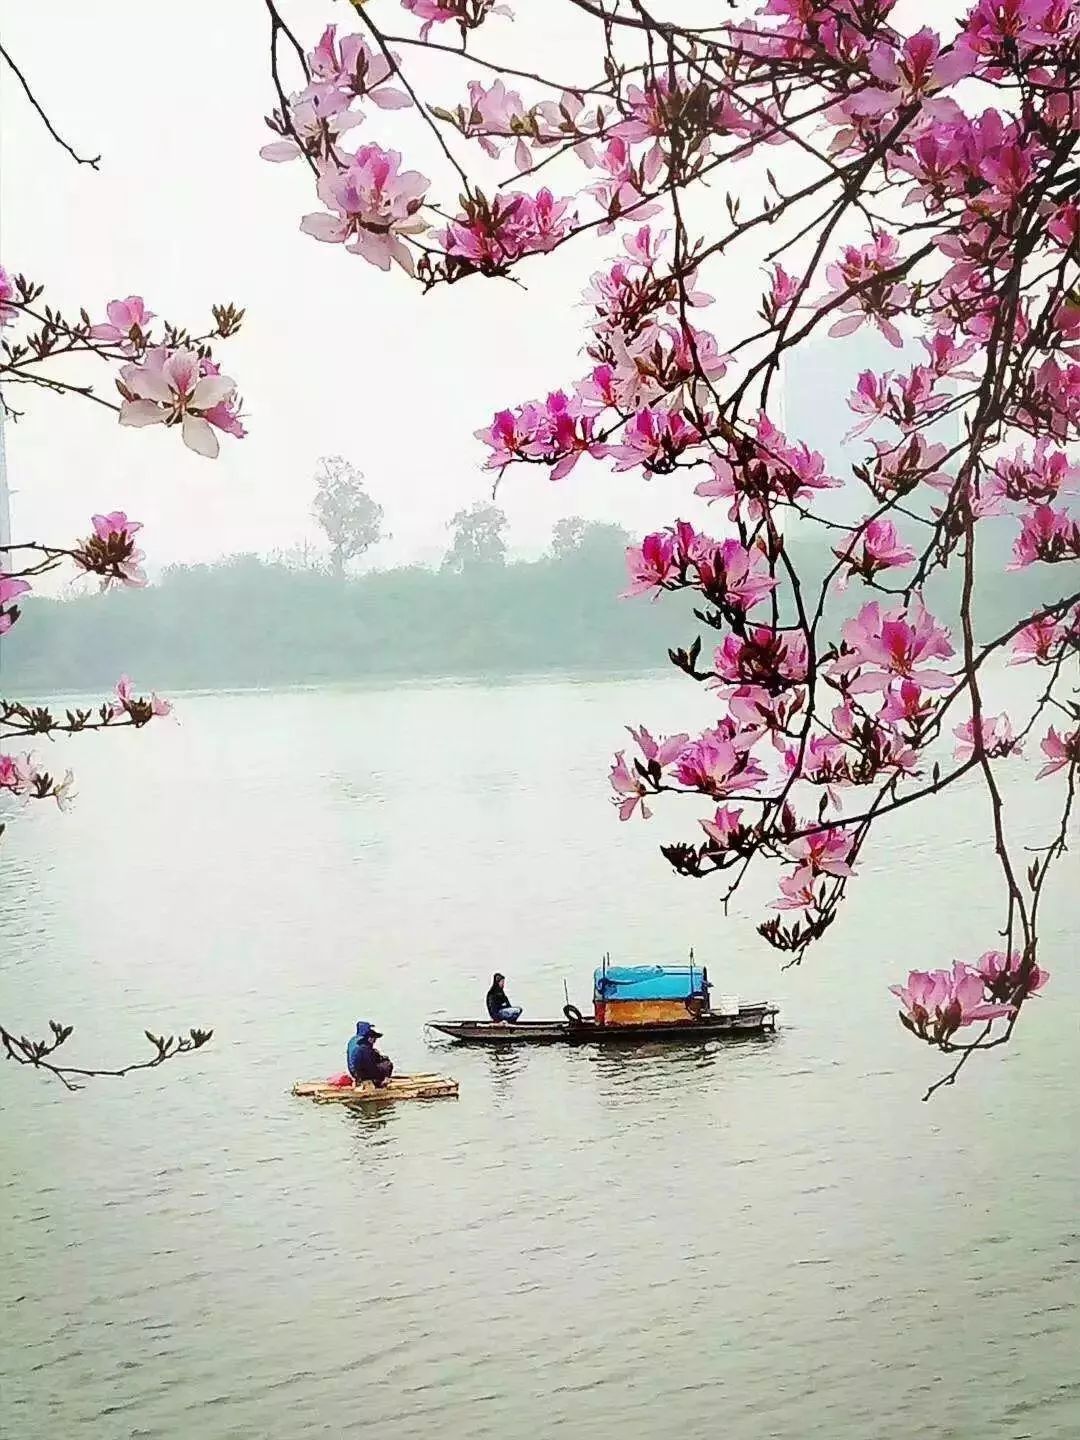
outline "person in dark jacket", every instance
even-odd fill
[[[486,996],[487,1011],[491,1019],[497,1022],[514,1023],[521,1017],[522,1009],[512,1005],[504,989],[505,976],[500,973],[494,973],[493,982]]]
[[[368,1021],[357,1021],[356,1032],[350,1039],[347,1048],[347,1069],[356,1085],[369,1081],[379,1088],[383,1087],[393,1075],[393,1063],[375,1048],[374,1041],[382,1035]]]

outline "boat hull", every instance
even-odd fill
[[[497,1045],[516,1044],[608,1044],[738,1038],[775,1031],[778,1007],[763,1004],[742,1007],[736,1016],[709,1015],[680,1021],[619,1025],[601,1025],[588,1016],[580,1022],[564,1020],[525,1020],[510,1024],[479,1020],[431,1021],[428,1027],[460,1043]]]

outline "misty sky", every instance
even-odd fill
[[[102,316],[108,299],[138,292],[159,316],[199,327],[214,301],[230,299],[248,308],[244,332],[217,350],[223,369],[240,383],[250,434],[240,443],[223,436],[221,458],[212,464],[186,451],[176,432],[120,430],[110,413],[78,400],[33,395],[26,417],[7,430],[17,538],[65,539],[84,530],[90,511],[119,506],[143,521],[150,567],[244,550],[270,551],[316,535],[310,516],[312,473],[319,455],[340,453],[361,467],[394,535],[378,562],[436,558],[445,546],[448,515],[491,490],[473,432],[498,408],[538,396],[583,374],[580,282],[615,246],[614,238],[577,246],[530,264],[527,289],[480,278],[424,296],[399,270],[385,276],[359,258],[300,234],[299,216],[317,207],[306,167],[264,163],[256,152],[270,136],[261,119],[272,106],[266,14],[259,0],[188,0],[181,6],[114,0],[0,0],[2,34],[58,128],[82,153],[103,154],[100,172],[74,165],[49,139],[8,72],[0,73],[0,259],[45,284],[52,303]],[[572,476],[554,486],[540,469],[510,475],[498,494],[520,553],[542,550],[555,519],[573,513],[639,528],[704,513],[683,478],[644,483],[584,461]],[[579,27],[552,34],[553,0],[516,0],[517,21],[486,27],[484,54],[529,60],[564,84],[591,80]],[[704,322],[719,333],[727,315],[737,335],[763,288],[758,263],[750,256],[705,274],[703,286],[721,301]],[[373,112],[352,137],[399,148],[454,199],[416,112]],[[351,31],[352,11],[333,0],[285,0],[283,8],[307,46],[330,19]],[[454,106],[477,71],[450,57],[417,71],[431,100]],[[754,183],[750,165],[698,199],[701,228],[729,186]],[[544,176],[557,192],[581,185],[581,168],[571,161]],[[416,33],[412,19],[388,0],[374,0],[403,33]]]

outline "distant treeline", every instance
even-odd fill
[[[145,689],[241,687],[400,677],[482,676],[554,671],[597,673],[665,666],[667,645],[679,639],[678,601],[618,600],[627,583],[624,534],[615,526],[586,527],[575,549],[529,563],[476,562],[462,569],[409,567],[337,579],[331,574],[243,554],[214,564],[173,567],[145,590],[119,590],[66,600],[27,599],[21,620],[3,640],[1,694],[27,696],[111,688],[125,670]]]
[[[121,590],[66,600],[28,599],[20,623],[3,640],[0,694],[27,699],[60,693],[109,690],[124,671],[143,689],[224,688],[416,677],[493,676],[555,672],[598,674],[668,668],[667,649],[703,634],[707,654],[711,634],[695,619],[688,595],[618,600],[627,583],[624,533],[616,526],[578,526],[570,544],[535,562],[503,563],[503,556],[438,570],[411,567],[337,579],[329,573],[249,556],[167,570],[161,582],[141,591]],[[984,638],[1063,593],[1058,574],[1044,566],[1006,576],[1009,537],[1002,530],[988,537],[981,577],[980,629]],[[790,545],[798,568],[821,575],[832,558],[821,532],[803,526]],[[871,597],[856,581],[829,611],[835,622]],[[944,581],[936,581],[928,598],[935,607],[952,599],[942,591],[960,582],[957,561]]]

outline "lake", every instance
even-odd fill
[[[914,965],[932,966],[992,949],[999,915],[977,781],[929,810],[912,807],[881,826],[841,920],[801,969],[785,972],[754,931],[774,890],[763,873],[723,916],[717,884],[674,877],[655,847],[693,833],[702,805],[671,800],[650,824],[619,825],[607,800],[606,765],[628,722],[677,729],[709,719],[706,697],[673,680],[466,684],[183,697],[177,723],[40,750],[78,768],[79,801],[67,817],[44,805],[11,814],[0,881],[0,1012],[9,1026],[41,1033],[51,1018],[76,1022],[72,1059],[129,1058],[149,1029],[214,1026],[212,1046],[149,1074],[99,1082],[75,1097],[29,1070],[0,1069],[3,1136],[0,1401],[8,1434],[76,1440],[291,1440],[377,1431],[386,1440],[705,1437],[733,1440],[1073,1440],[1080,1430],[1080,1098],[1075,1084],[1078,914],[1076,856],[1068,856],[1046,901],[1047,992],[1027,1010],[1015,1046],[972,1062],[958,1085],[920,1103],[945,1061],[904,1034],[886,987]],[[591,972],[606,950],[620,963],[684,962],[691,945],[720,989],[782,1005],[774,1041],[661,1048],[488,1053],[427,1045],[424,1019],[479,1012],[493,969],[533,1018],[589,1002]],[[461,1099],[359,1115],[290,1098],[292,1080],[337,1071],[357,1017],[376,1020],[399,1070],[439,1069],[460,1078]],[[1012,780],[1021,838],[1037,841],[1053,795],[1020,760]]]

